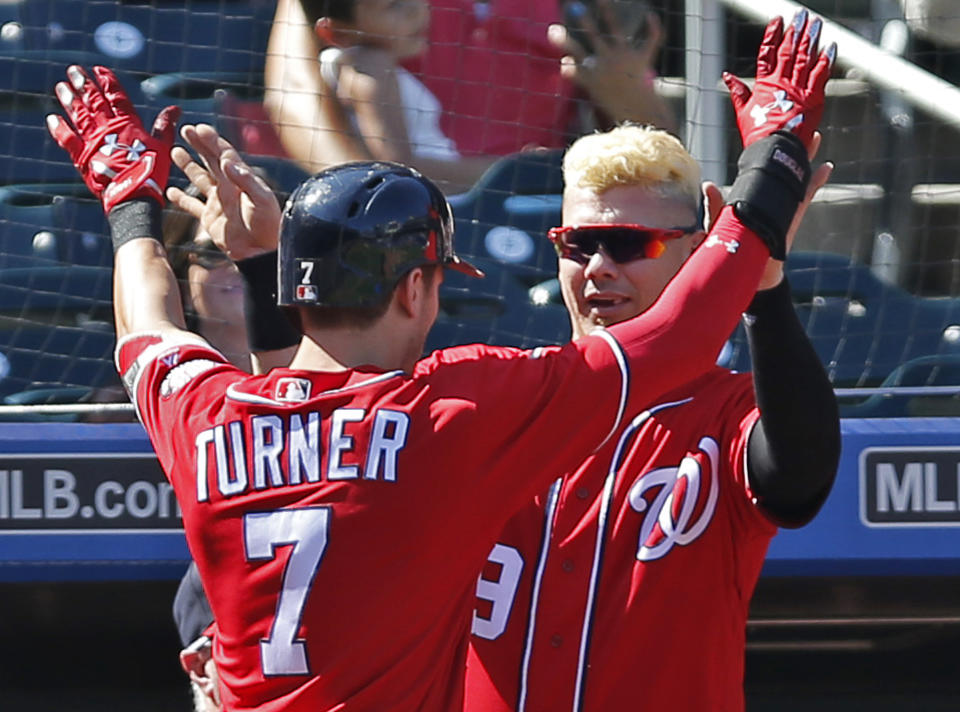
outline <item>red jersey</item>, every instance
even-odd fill
[[[471,346],[440,351],[418,363],[412,374],[363,368],[334,372],[276,369],[264,376],[251,376],[233,367],[204,341],[186,332],[130,335],[118,344],[116,364],[181,506],[186,536],[218,624],[214,651],[226,710],[452,711],[462,709],[464,673],[476,575],[508,517],[615,432],[624,416],[706,369],[752,294],[768,254],[758,238],[741,226],[727,207],[715,227],[717,238],[698,249],[655,306],[641,316],[558,348],[532,350]]]
[[[750,601],[774,527],[754,506],[746,480],[745,452],[750,430],[758,418],[750,376],[717,369],[660,398],[654,405],[628,419],[616,437],[508,522],[479,581],[467,680],[466,710],[585,711],[644,709],[743,711],[744,629]]]
[[[470,0],[430,0],[431,12],[428,48],[423,55],[407,65],[436,96],[442,107],[441,128],[463,154],[503,155],[519,151],[529,145],[560,147],[564,145],[567,126],[572,116],[573,85],[560,76],[561,54],[546,40],[549,23],[560,22],[557,0],[492,0],[485,2]]]

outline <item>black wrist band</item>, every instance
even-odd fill
[[[768,247],[773,258],[784,261],[786,254],[786,236],[794,216],[806,193],[811,171],[806,149],[802,142],[790,132],[779,131],[745,148],[737,164],[739,171],[727,199],[727,204],[732,205],[739,220],[759,236]]]
[[[246,284],[246,314],[248,342],[251,352],[258,352],[278,350],[290,347],[299,343],[301,335],[291,324],[286,315],[277,304],[278,257],[276,250],[261,255],[237,261],[236,265]]]
[[[160,242],[162,233],[161,215],[162,211],[160,204],[156,201],[151,199],[136,199],[123,202],[115,206],[107,216],[108,223],[111,229],[111,236],[114,253],[125,243],[137,238],[149,238]]]

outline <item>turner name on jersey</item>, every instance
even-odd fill
[[[406,445],[410,419],[408,413],[382,408],[373,410],[370,438],[364,455],[359,453],[350,425],[365,422],[369,415],[364,408],[344,408],[334,409],[328,419],[328,439],[321,443],[321,416],[320,412],[292,413],[285,418],[273,414],[257,415],[244,419],[217,424],[198,433],[195,439],[197,471],[197,502],[208,501],[212,485],[224,497],[232,497],[256,490],[327,481],[354,480],[375,480],[395,483],[398,479],[398,454]]]

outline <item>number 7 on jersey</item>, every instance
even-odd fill
[[[327,545],[330,514],[330,507],[303,507],[245,514],[243,519],[245,556],[248,561],[271,560],[277,556],[276,547],[292,545],[284,571],[273,624],[268,638],[260,641],[261,667],[265,676],[310,674],[305,643],[297,635],[306,601]]]

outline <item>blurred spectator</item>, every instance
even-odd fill
[[[906,21],[913,31],[934,43],[954,48],[960,46],[960,4],[955,0],[901,0]]]
[[[597,0],[594,10],[580,3],[567,3],[593,47],[590,54],[559,22],[561,15],[557,0],[432,0],[428,43],[423,36],[425,0],[347,0],[280,0],[268,53],[266,71],[266,106],[288,152],[310,171],[344,160],[378,157],[410,162],[452,191],[468,188],[495,157],[533,146],[563,147],[575,118],[573,97],[579,85],[604,114],[601,124],[625,120],[673,127],[669,112],[653,90],[652,65],[660,45],[659,24],[640,0]],[[372,19],[393,4],[409,13],[408,30],[393,22],[388,35]],[[356,112],[359,134],[345,135],[351,127],[334,95]],[[323,53],[325,73],[316,59],[324,44],[348,48],[339,54]],[[424,83],[404,93],[400,85],[413,86],[414,77],[396,64],[402,59]],[[637,21],[625,23],[613,17],[646,19],[647,34],[637,35]],[[410,126],[424,123],[431,127],[425,135]],[[344,6],[358,10],[351,17]]]
[[[172,207],[165,212],[163,226],[163,241],[175,274],[180,282],[184,313],[189,328],[200,334],[226,356],[235,365],[249,371],[252,367],[249,350],[244,312],[244,289],[242,280],[234,264],[217,248],[191,215],[181,210]],[[107,403],[128,402],[127,392],[119,384],[95,389],[81,402],[90,403]],[[83,422],[123,422],[137,419],[131,412],[90,412],[82,416]],[[192,185],[186,192],[197,196],[198,191]]]
[[[179,656],[182,668],[189,677],[194,703],[195,712],[218,712],[222,709],[219,690],[219,681],[216,665],[212,657],[213,616],[199,577],[195,563],[191,562],[179,585],[173,604],[173,616],[183,647]]]
[[[495,159],[488,157],[462,157],[454,144],[439,128],[440,104],[432,93],[398,62],[417,56],[426,49],[430,10],[425,0],[280,0],[268,54],[266,104],[287,151],[310,171],[335,162],[345,151],[349,158],[370,158],[397,161],[416,166],[453,191],[468,188]],[[342,135],[343,148],[330,157],[328,140],[317,146],[317,133],[329,139],[345,129],[347,122],[354,139]],[[353,122],[331,115],[339,108],[346,109]],[[324,101],[325,96],[337,98],[338,102]],[[324,46],[320,64],[316,53]]]
[[[175,274],[180,282],[184,312],[188,328],[198,333],[222,353],[235,365],[249,372],[251,367],[244,312],[244,289],[242,279],[236,267],[225,254],[218,249],[192,216],[178,209],[170,209],[164,217],[163,241]]]

